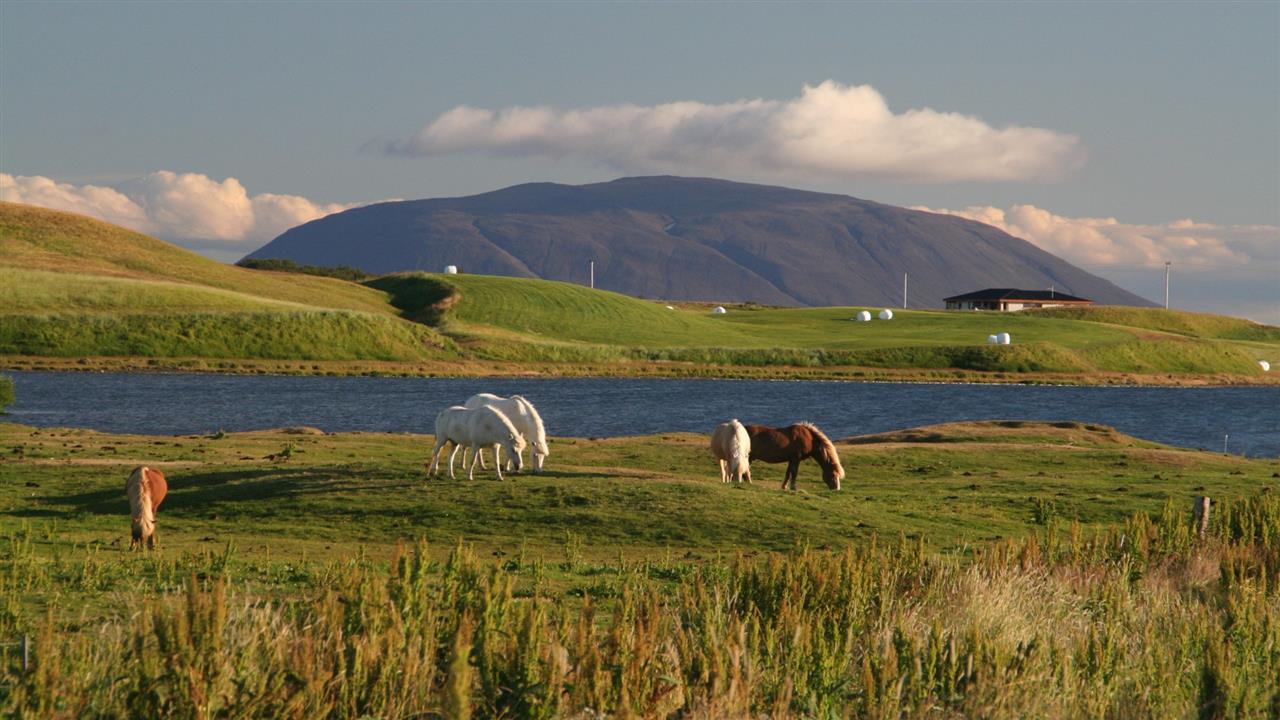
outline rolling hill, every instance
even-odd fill
[[[348,210],[291,229],[247,257],[288,259],[302,264],[354,266],[373,273],[440,269],[451,263],[469,273],[529,277],[587,283],[590,260],[595,262],[595,286],[643,298],[798,305],[900,304],[904,271],[910,275],[909,305],[916,308],[941,308],[943,297],[988,287],[1054,288],[1106,304],[1147,306],[1151,303],[1030,244],[990,226],[957,217],[910,210],[845,196],[709,179],[670,177],[638,177],[591,185],[527,184],[469,197],[390,202]]]
[[[0,354],[71,356],[113,355],[118,356],[307,359],[420,360],[438,357],[449,343],[430,327],[403,321],[382,291],[330,278],[250,270],[223,264],[150,237],[86,217],[26,205],[0,202]]]
[[[866,306],[795,308],[731,305],[728,315],[716,315],[704,304],[655,302],[566,282],[468,274],[393,273],[358,282],[295,273],[247,269],[221,264],[146,236],[83,217],[21,205],[0,203],[0,356],[35,358],[40,367],[96,367],[85,358],[120,358],[106,367],[199,367],[237,371],[507,374],[511,373],[787,377],[821,377],[973,380],[1004,372],[1007,380],[1035,374],[1055,382],[1252,382],[1273,382],[1256,361],[1280,359],[1280,329],[1237,319],[1148,308],[1105,307],[1013,313],[906,310],[889,322],[854,323],[849,318]],[[1003,330],[1014,335],[1012,346],[987,346],[986,336]]]

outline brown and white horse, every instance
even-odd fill
[[[750,459],[771,463],[789,463],[782,484],[783,489],[795,490],[799,464],[804,459],[812,457],[823,469],[823,479],[831,490],[839,490],[845,473],[833,443],[812,423],[804,422],[780,428],[758,425],[746,425],[746,430],[750,438]]]
[[[132,523],[131,549],[143,545],[148,549],[153,549],[155,544],[155,514],[167,493],[167,482],[165,476],[160,471],[141,465],[129,475],[126,485]]]

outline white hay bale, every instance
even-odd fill
[[[997,343],[1003,345],[1007,345],[1011,344],[1011,337],[1009,333],[1006,332],[1002,332],[997,335]]]
[[[871,316],[869,312],[864,310],[857,313],[854,318],[855,321],[863,322],[867,322],[871,320]]]
[[[988,344],[998,344],[999,340],[998,335],[992,334],[987,336],[987,340]]]
[[[894,315],[892,310],[886,308],[881,310],[878,315],[880,320],[891,320]]]
[[[1269,362],[1264,360],[1259,360],[1258,364],[1264,372],[1269,372],[1271,366]]]
[[[713,314],[726,314],[727,312],[726,308],[722,306],[717,306],[712,310]]]
[[[444,274],[458,274],[458,269],[456,265],[447,265],[444,269]]]

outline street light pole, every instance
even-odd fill
[[[1171,262],[1166,260],[1165,265],[1165,282],[1164,303],[1164,307],[1167,311],[1169,308],[1169,288],[1170,270]]]

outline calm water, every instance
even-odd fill
[[[18,397],[6,420],[32,425],[86,427],[105,431],[156,434],[187,434],[308,425],[331,431],[431,431],[435,413],[480,391],[525,395],[538,407],[551,435],[601,437],[676,431],[709,431],[714,424],[728,418],[779,425],[805,419],[817,423],[834,438],[942,422],[989,419],[1071,420],[1111,425],[1136,436],[1185,447],[1222,450],[1225,433],[1231,453],[1280,457],[1280,388],[1092,388],[1031,386],[882,384],[782,381],[579,379],[451,379],[14,372]]]

